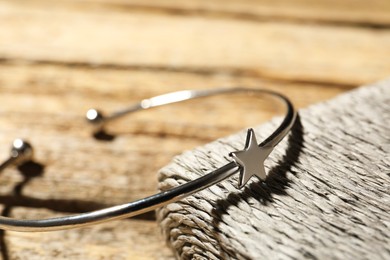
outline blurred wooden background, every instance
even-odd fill
[[[88,108],[97,107],[107,111],[112,111],[144,98],[174,90],[240,85],[269,88],[285,93],[300,108],[335,96],[358,86],[390,76],[390,2],[385,0],[310,1],[306,0],[263,0],[159,1],[143,0],[30,0],[0,0],[0,158],[6,160],[10,144],[15,137],[22,137],[31,141],[35,148],[35,163],[18,169],[11,167],[2,172],[0,178],[0,201],[3,215],[31,218],[81,212],[136,199],[156,192],[158,169],[167,164],[174,155],[250,125],[258,124],[274,115],[269,103],[258,107],[259,113],[242,116],[249,108],[246,100],[205,100],[193,105],[174,106],[132,116],[117,122],[110,130],[117,135],[110,141],[98,141],[91,136],[92,130],[85,122],[83,116]],[[114,222],[89,228],[49,233],[26,233],[6,232],[0,233],[1,254],[4,259],[62,259],[171,259],[173,255],[165,244],[152,214],[146,214],[134,219]]]

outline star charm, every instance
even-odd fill
[[[238,188],[242,188],[254,174],[261,180],[265,180],[266,176],[264,165],[265,160],[273,150],[273,147],[260,147],[257,142],[254,131],[253,129],[248,129],[246,144],[244,150],[230,153],[236,163],[236,164],[240,166],[240,175]]]

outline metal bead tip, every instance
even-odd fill
[[[11,158],[15,159],[17,163],[19,163],[31,160],[33,156],[33,149],[31,145],[31,144],[24,140],[20,139],[15,139],[13,142],[11,150]]]
[[[103,122],[104,117],[102,113],[98,110],[94,109],[89,109],[86,114],[86,117],[87,121],[95,125],[102,124]]]

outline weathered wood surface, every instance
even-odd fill
[[[183,259],[299,259],[305,258],[324,259],[390,259],[390,126],[390,80],[373,87],[363,88],[341,96],[327,103],[322,103],[300,111],[300,119],[293,129],[288,139],[283,140],[266,162],[269,173],[265,182],[261,183],[258,179],[253,180],[242,190],[236,188],[238,180],[237,176],[180,201],[169,205],[159,210],[157,215],[165,235],[177,255]],[[166,190],[199,177],[230,162],[229,153],[244,148],[246,130],[238,134],[221,139],[176,157],[173,163],[160,170],[160,190]],[[274,121],[256,128],[257,136],[264,140],[278,124]]]
[[[84,122],[83,115],[88,108],[96,106],[110,112],[146,97],[180,89],[243,85],[252,87],[261,86],[283,92],[290,97],[297,107],[303,107],[335,96],[358,85],[383,78],[390,75],[388,15],[387,1],[370,2],[370,7],[354,2],[354,8],[332,1],[315,1],[319,4],[298,1],[293,5],[281,1],[278,5],[264,1],[255,5],[249,1],[206,1],[137,1],[133,0],[101,1],[42,0],[26,1],[0,1],[0,149],[1,159],[6,159],[10,142],[17,137],[28,138],[36,148],[35,161],[43,167],[42,173],[37,166],[19,170],[11,167],[2,172],[0,178],[0,201],[4,206],[3,213],[26,218],[80,212],[135,199],[154,193],[157,189],[157,170],[169,162],[174,155],[274,116],[273,102],[256,105],[257,114],[244,113],[248,108],[247,99],[237,99],[233,110],[232,100],[218,99],[200,101],[197,106],[172,106],[153,112],[130,116],[118,122],[109,129],[117,134],[115,140],[103,142],[91,138],[91,130]],[[111,223],[92,228],[51,233],[25,234],[5,231],[0,237],[0,245],[3,258],[18,259],[51,258],[94,259],[98,258],[141,259],[172,258],[172,254],[164,243],[152,213],[136,219]]]

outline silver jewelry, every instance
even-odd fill
[[[201,90],[190,90],[174,92],[146,99],[126,109],[114,113],[106,117],[96,109],[92,109],[87,112],[87,119],[92,123],[101,127],[110,121],[121,117],[127,114],[156,107],[186,100],[223,94],[247,93],[248,94],[267,94],[278,98],[284,102],[287,108],[285,116],[279,127],[264,141],[258,144],[253,129],[248,129],[246,144],[244,150],[230,153],[233,161],[220,168],[209,173],[199,178],[179,186],[136,201],[103,209],[85,213],[60,217],[46,219],[28,220],[23,220],[5,217],[0,217],[0,229],[19,231],[50,231],[67,229],[86,226],[112,220],[128,218],[137,215],[150,211],[162,206],[182,199],[192,194],[216,184],[237,173],[240,173],[238,187],[242,188],[254,174],[261,180],[265,180],[266,174],[264,167],[264,161],[272,151],[277,144],[286,136],[292,127],[295,121],[296,113],[289,99],[282,95],[271,90],[244,88],[221,88],[223,89]],[[23,140],[17,139],[14,143],[10,158],[0,166],[0,170],[9,165],[15,163],[20,163],[24,160],[31,159],[32,153],[32,146]]]
[[[33,156],[33,149],[31,145],[27,141],[20,139],[15,139],[12,144],[12,146],[10,152],[10,157],[6,160],[0,165],[0,171],[7,167],[11,165],[17,165],[27,161],[31,160]]]

